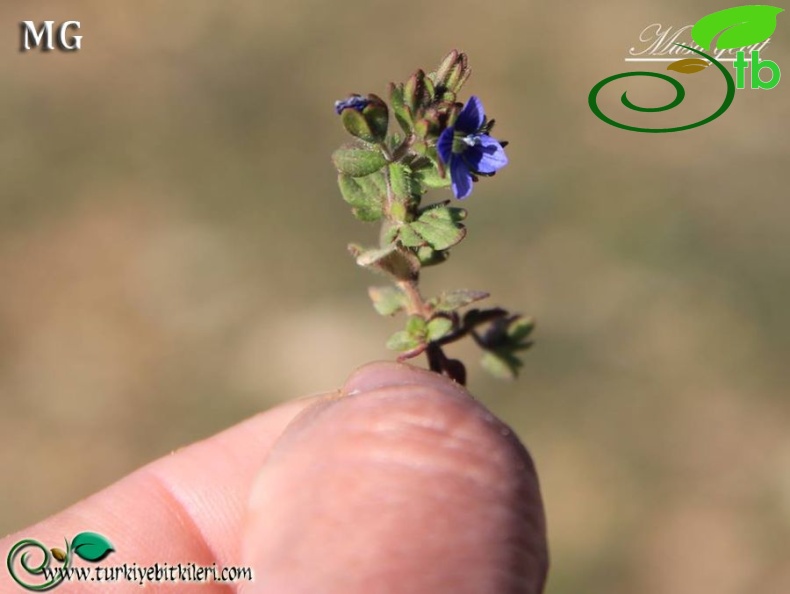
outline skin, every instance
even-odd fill
[[[456,384],[436,374],[396,363],[375,363],[354,372],[340,391],[289,402],[154,462],[45,521],[4,538],[0,543],[3,559],[16,541],[32,537],[50,546],[63,546],[63,539],[87,530],[108,536],[116,550],[97,566],[185,564],[252,567],[255,581],[232,584],[146,583],[146,592],[247,593],[329,594],[396,593],[541,593],[547,568],[544,514],[532,458],[512,431]],[[54,592],[131,592],[139,587],[124,581],[89,584],[74,582],[61,583]],[[0,592],[23,591],[0,569]],[[78,558],[72,566],[92,566]]]

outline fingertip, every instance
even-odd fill
[[[541,592],[546,568],[545,522],[538,484],[531,458],[514,433],[456,383],[431,372],[396,363],[373,363],[353,372],[341,391],[342,397],[317,403],[293,421],[273,450],[252,492],[245,536],[245,559],[262,579],[255,586],[266,592],[342,592],[346,594],[373,591],[396,577],[409,592]]]
[[[418,385],[439,390],[447,394],[462,397],[470,397],[469,393],[464,387],[448,378],[431,371],[406,364],[389,361],[382,361],[367,364],[359,368],[349,376],[341,391],[345,395],[354,395],[362,393],[375,391],[384,388]]]

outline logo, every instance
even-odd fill
[[[110,565],[99,563],[115,550],[111,542],[103,535],[92,532],[82,532],[69,541],[65,539],[65,548],[48,548],[40,542],[32,539],[21,540],[12,547],[7,556],[7,568],[13,580],[25,590],[37,592],[52,590],[64,582],[121,584],[128,585],[134,584],[144,589],[150,584],[171,583],[185,583],[196,584],[253,582],[253,568],[245,566],[218,566],[216,562],[211,565],[201,565],[191,562],[182,563],[156,562],[152,565],[139,565],[135,562]],[[75,556],[92,564],[71,566]],[[117,588],[113,584],[108,588]]]
[[[726,92],[723,102],[713,114],[695,123],[667,128],[650,128],[628,125],[617,121],[604,114],[597,103],[599,93],[608,84],[617,80],[632,77],[650,77],[669,82],[675,90],[675,98],[667,104],[655,107],[645,107],[633,103],[624,91],[620,102],[631,111],[650,113],[667,111],[681,104],[685,97],[685,89],[678,80],[666,74],[652,71],[639,71],[617,74],[604,79],[592,88],[587,99],[590,109],[601,120],[613,126],[630,131],[650,133],[676,132],[701,126],[715,120],[727,110],[735,98],[736,89],[744,89],[748,77],[750,88],[768,90],[777,87],[782,73],[776,63],[760,56],[776,28],[778,15],[784,9],[766,5],[749,5],[730,8],[707,15],[693,25],[679,29],[673,33],[671,28],[664,28],[659,24],[649,25],[640,36],[640,41],[651,44],[641,51],[631,48],[631,56],[649,55],[653,57],[631,57],[625,61],[660,62],[669,61],[668,71],[686,75],[709,71],[718,72],[725,80]],[[690,28],[693,45],[676,41]],[[731,62],[735,73],[735,80],[724,62]],[[770,78],[764,79],[761,72],[770,71]],[[677,55],[694,56],[676,60]],[[734,51],[735,58],[723,58],[725,53],[732,56]],[[671,56],[666,58],[654,56]]]
[[[55,41],[59,50],[65,52],[78,51],[81,47],[81,35],[73,35],[68,39],[69,29],[73,28],[79,30],[81,25],[79,21],[66,21],[58,26],[56,40],[53,34],[54,21],[44,21],[37,31],[34,21],[22,21],[20,25],[21,34],[20,47],[20,52],[26,52],[36,47],[42,46],[42,51],[52,51],[55,47]]]
[[[13,580],[22,587],[30,591],[45,591],[53,589],[63,581],[71,564],[74,554],[88,562],[98,562],[102,560],[115,550],[113,546],[107,538],[100,534],[92,532],[82,532],[69,541],[65,539],[65,550],[56,547],[49,549],[38,541],[31,539],[25,539],[16,543],[11,549],[7,557],[7,566]],[[43,558],[38,565],[31,565],[30,555],[32,551],[27,549],[39,550],[43,554]],[[19,566],[27,575],[21,577],[17,572],[17,558],[19,562]],[[53,559],[61,565],[58,572],[51,566]],[[35,581],[27,581],[32,579],[39,578]]]

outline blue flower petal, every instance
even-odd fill
[[[508,159],[504,150],[499,141],[488,135],[479,135],[478,140],[479,144],[466,150],[463,156],[469,166],[473,171],[485,174],[490,174],[494,173],[508,164]]]
[[[352,95],[346,99],[335,101],[335,110],[338,115],[340,115],[344,109],[351,108],[361,111],[363,109],[370,103],[370,100],[359,95]]]
[[[451,172],[452,188],[455,196],[459,199],[463,199],[470,195],[472,190],[472,176],[466,164],[459,158],[455,158],[451,163],[450,168]]]
[[[481,101],[475,96],[471,96],[459,115],[455,123],[455,129],[465,134],[469,134],[477,132],[481,127],[485,119],[485,113]]]
[[[451,160],[454,137],[454,128],[446,128],[441,134],[436,144],[437,151],[441,159],[445,164],[449,164]]]

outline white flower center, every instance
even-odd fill
[[[479,134],[470,134],[462,138],[463,142],[470,147],[475,146],[480,144],[480,138]]]

